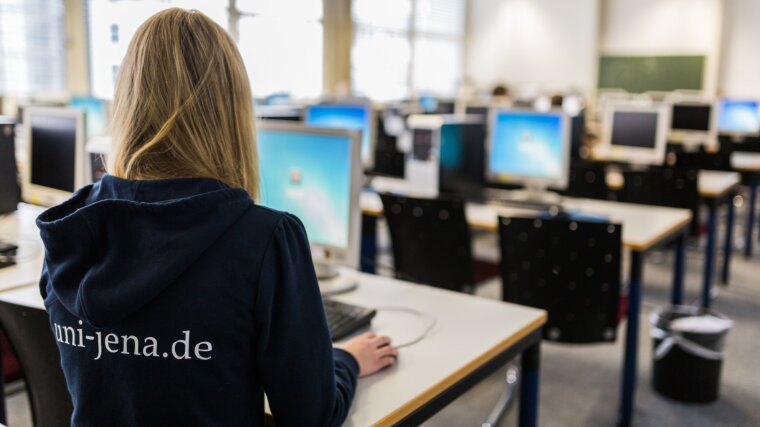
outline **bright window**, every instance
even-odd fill
[[[304,98],[318,97],[322,93],[323,83],[323,47],[322,0],[237,0],[237,6],[241,14],[238,26],[239,47],[249,75],[253,93],[257,98],[279,93],[287,93],[293,97]]]
[[[0,0],[0,95],[21,96],[30,96],[42,94],[64,94],[66,89],[64,13],[62,0]]]
[[[152,15],[159,11],[172,7],[179,7],[187,9],[195,9],[204,13],[223,27],[227,28],[227,11],[226,2],[222,1],[187,0],[144,0],[139,2],[120,0],[88,0],[89,44],[90,78],[92,95],[99,98],[113,99],[114,85],[118,70],[132,37],[140,25]]]
[[[388,100],[404,98],[414,93],[442,96],[454,96],[462,78],[464,36],[465,0],[352,0],[352,17],[354,29],[351,57],[352,87],[357,94],[380,100]]]

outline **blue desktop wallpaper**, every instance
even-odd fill
[[[560,114],[521,112],[500,112],[496,116],[492,125],[492,136],[489,169],[496,174],[503,175],[505,179],[512,175],[545,178],[560,178],[562,174],[564,150],[562,119]]]
[[[718,127],[720,131],[724,132],[747,133],[757,133],[760,129],[760,111],[758,101],[750,100],[740,100],[722,99],[720,105],[719,112]]]
[[[94,136],[105,135],[107,132],[107,122],[105,101],[96,98],[84,97],[73,97],[68,105],[72,108],[80,110],[85,112],[86,119],[86,133],[87,139]]]
[[[361,159],[365,162],[371,158],[370,119],[369,107],[361,105],[316,105],[307,107],[305,123],[310,126],[354,130],[360,130],[362,133],[361,146]]]
[[[260,169],[261,204],[279,210],[294,214],[303,222],[310,241],[314,244],[345,248],[348,244],[351,180],[351,138],[340,136],[316,135],[307,133],[261,130],[258,133],[258,146]]]

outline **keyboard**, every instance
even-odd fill
[[[343,303],[330,299],[323,299],[323,303],[331,336],[333,341],[339,340],[369,325],[376,312],[375,310]]]

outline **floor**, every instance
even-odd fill
[[[747,426],[760,426],[760,356],[760,285],[760,246],[757,255],[748,260],[737,250],[734,256],[730,286],[718,288],[714,308],[731,318],[736,323],[727,340],[727,354],[724,366],[720,399],[714,403],[703,405],[679,403],[657,395],[651,388],[651,342],[649,338],[648,318],[651,310],[668,303],[672,260],[669,252],[657,252],[650,255],[645,267],[644,302],[640,321],[639,372],[634,426],[638,427]],[[618,341],[613,344],[575,346],[546,343],[542,346],[542,368],[539,421],[541,426],[584,427],[614,425],[618,401],[623,347],[623,322]],[[502,392],[504,385],[504,370],[500,370],[479,384],[428,421],[425,425],[447,427],[482,426]],[[700,247],[691,247],[687,256],[686,301],[696,301],[701,284],[702,254]],[[26,393],[20,390],[7,398],[9,427],[32,426]],[[482,297],[500,298],[500,282],[493,281],[477,291]],[[516,405],[513,406],[500,426],[516,426]],[[741,247],[743,216],[740,209],[737,224],[737,248]]]

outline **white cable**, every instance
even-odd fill
[[[437,323],[437,318],[433,316],[411,308],[398,306],[383,306],[374,308],[378,311],[392,311],[403,312],[411,314],[421,318],[425,318],[429,320],[428,324],[419,336],[407,342],[399,344],[392,344],[397,349],[399,349],[411,346],[420,342],[427,337],[430,331],[434,328]]]

